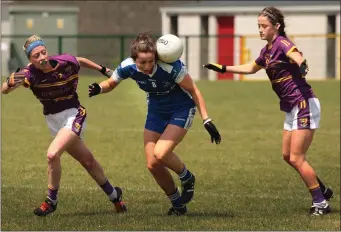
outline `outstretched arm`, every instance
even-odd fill
[[[221,137],[219,132],[216,127],[213,123],[211,118],[209,118],[207,111],[206,105],[203,97],[200,91],[192,79],[189,74],[186,74],[182,81],[178,83],[180,87],[181,87],[190,93],[197,107],[203,121],[204,126],[206,130],[207,130],[211,137],[211,143],[216,142],[214,143],[218,144],[221,142]]]
[[[101,66],[90,60],[86,58],[82,57],[76,57],[77,60],[80,66],[83,67],[91,69],[98,71],[99,71],[103,68]]]
[[[103,81],[98,84],[99,83],[94,83],[90,85],[89,86],[89,97],[91,97],[100,94],[107,93],[111,91],[118,86],[119,82],[116,82],[113,78],[109,78],[109,79]]]
[[[210,63],[202,66],[204,67],[211,70],[222,73],[228,72],[240,74],[253,74],[259,71],[262,67],[258,65],[255,63],[241,65],[231,66],[222,65],[213,63]]]
[[[77,60],[80,66],[83,67],[95,70],[100,72],[105,76],[109,78],[110,77],[111,77],[113,71],[109,69],[102,65],[99,65],[92,61],[86,58],[82,57],[76,57]]]

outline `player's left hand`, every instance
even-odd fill
[[[300,71],[303,78],[306,76],[309,70],[309,69],[306,59],[303,59],[305,60],[301,63],[300,67]]]
[[[208,119],[205,119],[203,123],[204,123],[204,126],[206,130],[207,130],[211,137],[211,141],[212,143],[215,142],[216,144],[220,144],[221,140],[221,137],[218,130],[217,129],[210,118],[206,118]]]
[[[99,84],[98,83],[94,83],[90,85],[89,86],[89,90],[88,88],[89,93],[89,97],[91,97],[97,95],[101,93],[101,88]]]
[[[100,71],[102,74],[108,78],[110,78],[112,76],[113,72],[111,69],[109,69],[102,65],[100,65],[102,68]]]

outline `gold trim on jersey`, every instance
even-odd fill
[[[84,107],[80,106],[79,111],[80,116],[82,116],[86,115],[86,109]]]
[[[72,99],[74,95],[69,95],[65,97],[61,97],[54,99],[54,101],[58,101]]]
[[[41,88],[56,86],[60,86],[65,84],[72,80],[73,80],[79,77],[79,75],[77,74],[73,74],[75,75],[70,76],[67,80],[53,83],[45,84],[40,84],[34,85],[34,87]]]
[[[286,54],[286,56],[289,56],[290,53],[293,52],[294,49],[296,49],[296,46],[293,46]]]
[[[300,102],[300,109],[305,109],[307,106],[306,101],[304,100]]]
[[[27,79],[25,76],[24,81],[27,85],[28,88],[30,85],[31,85],[28,79]]]
[[[271,83],[278,83],[283,82],[292,78],[292,76],[290,75],[288,76],[276,79],[271,81]]]
[[[290,46],[290,43],[289,42],[285,40],[281,40],[280,42],[282,43],[286,46]]]

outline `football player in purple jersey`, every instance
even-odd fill
[[[126,212],[126,207],[122,200],[122,190],[118,187],[113,187],[108,180],[100,164],[97,162],[92,153],[86,146],[81,138],[85,128],[87,114],[85,108],[81,106],[76,92],[78,83],[80,66],[99,71],[106,76],[111,76],[111,71],[105,67],[97,64],[83,57],[75,57],[69,54],[65,54],[53,56],[49,56],[44,42],[38,35],[33,35],[26,40],[24,46],[24,50],[30,62],[26,67],[19,69],[10,76],[2,85],[2,93],[7,94],[22,85],[30,89],[43,105],[43,114],[45,115],[46,121],[52,135],[53,139],[47,151],[48,175],[48,192],[45,201],[33,211],[37,216],[45,216],[55,211],[58,203],[57,194],[60,187],[61,171],[61,155],[66,151],[84,167],[90,175],[103,190],[115,207],[117,212]]]
[[[267,43],[254,63],[233,66],[229,66],[211,63],[204,65],[204,67],[222,73],[229,72],[243,74],[252,74],[264,68],[275,92],[280,100],[280,109],[286,113],[282,141],[282,149],[283,159],[297,171],[300,175],[310,192],[312,197],[312,205],[309,211],[311,215],[321,215],[329,213],[331,211],[327,201],[333,196],[333,191],[325,186],[317,176],[314,170],[306,160],[305,156],[312,141],[315,131],[319,126],[321,108],[319,100],[314,94],[312,89],[305,79],[308,69],[307,62],[303,55],[298,49],[287,37],[284,28],[285,28],[284,17],[281,11],[274,7],[267,7],[262,10],[258,16],[258,26],[261,39],[267,41]]]

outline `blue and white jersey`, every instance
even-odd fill
[[[190,94],[183,89],[178,85],[184,78],[188,72],[186,66],[179,60],[170,64],[159,61],[155,64],[151,74],[145,74],[138,69],[133,59],[131,58],[127,58],[116,68],[112,76],[112,77],[116,82],[120,82],[125,79],[130,78],[134,80],[138,84],[139,88],[147,93],[148,111],[151,111],[161,113],[171,113],[188,107],[193,108],[195,104]]]

